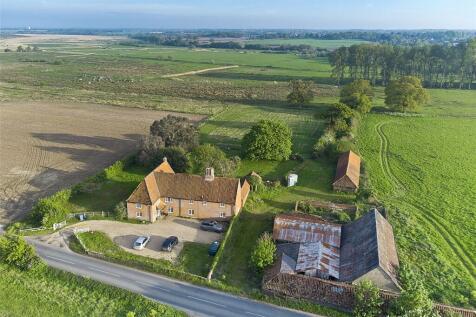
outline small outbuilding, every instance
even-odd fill
[[[360,171],[360,167],[361,159],[357,154],[352,151],[349,151],[344,153],[339,157],[336,170],[336,175],[333,184],[332,183],[334,191],[355,192],[359,189]]]
[[[291,174],[288,174],[287,179],[287,187],[291,187],[296,185],[298,180],[298,175],[293,173],[289,173]]]

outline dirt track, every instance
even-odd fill
[[[0,224],[24,216],[38,198],[46,196],[62,188],[70,186],[95,173],[134,150],[139,136],[148,132],[148,128],[154,119],[159,119],[169,113],[150,110],[89,104],[74,104],[38,102],[13,102],[0,104]],[[199,120],[201,116],[187,116]]]
[[[229,66],[226,66],[210,68],[193,71],[185,72],[181,73],[171,74],[160,76],[163,78],[171,78],[183,76],[193,75],[207,72],[235,68],[239,67],[239,65],[233,65]]]

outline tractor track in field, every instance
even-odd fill
[[[453,236],[444,224],[440,221],[439,216],[435,215],[431,210],[418,203],[405,201],[402,198],[407,190],[407,188],[392,171],[389,162],[389,141],[383,130],[383,126],[391,122],[390,120],[376,124],[375,129],[380,140],[380,147],[379,152],[380,164],[385,175],[396,191],[391,199],[420,211],[416,216],[428,224],[439,234],[457,257],[462,265],[467,271],[473,279],[473,282],[476,281],[476,262],[465,250],[464,246],[459,242],[457,238]]]

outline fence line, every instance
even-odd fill
[[[275,274],[272,269],[265,274],[262,287],[265,292],[279,296],[291,297],[301,299],[305,299],[347,311],[352,311],[355,304],[355,285],[341,282],[325,280],[315,277],[308,277],[296,274],[281,273]],[[476,317],[476,311],[468,309],[446,305],[438,303],[434,303],[434,309],[443,315],[450,314],[458,314],[463,317]],[[382,309],[386,312],[389,308],[391,301],[399,296],[399,294],[387,291],[381,290],[380,295],[384,302]]]

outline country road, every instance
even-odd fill
[[[86,277],[140,294],[159,302],[173,306],[185,312],[191,316],[241,317],[245,316],[252,317],[290,317],[317,316],[306,313],[295,311],[280,307],[240,297],[178,281],[123,266],[110,263],[93,258],[76,254],[71,251],[51,246],[35,240],[29,240],[35,247],[39,256],[45,260],[52,267]]]

